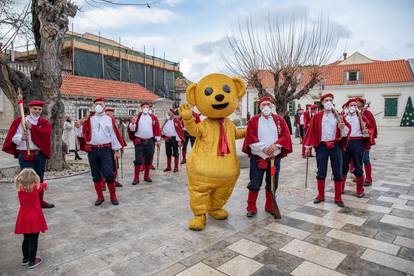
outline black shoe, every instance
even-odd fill
[[[335,202],[336,205],[340,207],[344,208],[345,206],[343,202],[344,201],[338,201],[340,202]]]
[[[183,160],[179,163],[182,164],[186,164],[186,160]]]
[[[46,209],[50,208],[54,208],[55,206],[55,205],[50,203],[46,203],[47,204],[43,204],[41,207]]]
[[[365,197],[365,193],[360,193],[356,195],[357,198],[361,198]]]
[[[150,178],[146,179],[143,180],[147,182],[152,182],[152,179]]]
[[[372,186],[372,183],[366,182],[364,184],[365,187],[370,186]]]
[[[171,168],[167,168],[162,171],[167,172],[171,171]]]
[[[325,200],[321,200],[317,198],[316,197],[313,201],[314,204],[318,204],[324,201]]]
[[[119,201],[117,200],[113,200],[110,202],[114,205],[119,205]]]
[[[34,262],[30,262],[28,266],[29,269],[32,269],[36,267],[42,263],[42,262],[40,258],[36,258]]]
[[[247,212],[246,216],[250,218],[256,216],[257,213],[253,212]]]
[[[132,185],[136,185],[139,184],[139,181],[134,181],[133,180]]]
[[[115,186],[118,187],[123,187],[123,185],[121,183],[117,182],[116,182]]]
[[[101,205],[104,201],[102,198],[102,200],[98,199],[95,201],[95,206],[97,206]]]
[[[23,259],[21,265],[24,266],[28,265],[29,263],[28,259]]]

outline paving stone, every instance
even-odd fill
[[[393,204],[392,207],[393,209],[397,209],[407,211],[414,212],[414,206],[403,205]]]
[[[389,243],[393,243],[396,237],[396,235],[389,233],[380,231],[380,232],[377,233],[374,238],[378,240],[383,241]]]
[[[340,240],[332,238],[331,237],[331,242],[325,247],[327,248],[348,255],[357,256],[361,256],[365,250],[365,248],[355,244]]]
[[[403,227],[400,227],[396,225],[380,222],[382,221],[367,221],[362,227],[361,225],[362,228],[374,230],[379,229],[382,231],[390,233],[396,235],[398,235],[414,239],[414,231],[411,229]]]
[[[342,228],[346,223],[340,221],[327,219],[305,214],[303,213],[296,212],[292,212],[288,214],[287,215],[287,216],[298,219],[315,224],[338,229]]]
[[[270,230],[270,231],[285,235],[290,236],[290,237],[302,240],[311,234],[310,232],[305,231],[292,227],[278,223],[272,223],[266,226],[265,225],[265,229]]]
[[[388,207],[388,208],[392,206],[393,203],[391,202],[387,202],[378,200],[370,199],[367,203],[371,205],[381,206],[384,207]]]
[[[291,273],[291,275],[296,276],[306,276],[310,275],[327,276],[344,276],[344,274],[338,272],[310,262],[305,261]]]
[[[290,254],[274,249],[268,249],[256,256],[254,259],[260,263],[267,265],[271,265],[277,268],[277,269],[286,273],[290,273],[291,272],[299,265],[304,261],[300,258]]]
[[[169,267],[164,270],[161,271],[153,275],[156,276],[171,276],[175,275],[180,272],[181,272],[187,268],[187,267],[179,263],[176,263]]]
[[[225,263],[219,267],[217,269],[231,276],[247,276],[252,274],[259,270],[259,269],[264,265],[260,263],[246,257],[240,255],[236,257]]]
[[[380,201],[389,202],[395,204],[403,205],[407,203],[407,200],[405,199],[397,198],[386,196],[381,196],[376,200]]]
[[[227,249],[223,249],[223,250],[213,255],[208,257],[202,261],[204,263],[211,267],[216,268],[220,266],[231,259],[237,256],[238,254],[235,252],[231,250]]]
[[[393,243],[399,245],[413,249],[414,249],[414,239],[410,239],[405,237],[397,236]]]
[[[244,238],[248,239],[252,241],[257,242],[268,247],[278,249],[282,247],[292,240],[293,238],[290,237],[285,235],[276,233],[271,231],[264,228],[258,228],[256,227],[254,228],[244,235]]]
[[[338,212],[330,212],[323,217],[323,218],[335,220],[347,223],[348,224],[355,224],[353,225],[361,226],[366,220],[367,219],[363,218],[347,214],[345,214]]]
[[[247,257],[252,258],[254,257],[263,251],[267,249],[267,247],[249,240],[245,239],[242,239],[228,246],[227,248],[235,252],[243,255]]]
[[[328,213],[329,212],[324,210],[313,208],[314,207],[304,206],[303,207],[297,208],[296,207],[295,211],[311,215],[322,217]]]
[[[226,275],[202,263],[199,263],[177,274],[177,276],[222,276]]]
[[[398,252],[398,256],[404,258],[413,262],[414,264],[414,249],[405,247],[401,247],[401,249],[399,253]]]
[[[412,219],[403,218],[395,216],[389,215],[384,215],[384,217],[379,221],[381,222],[395,225],[405,227],[412,229],[414,229],[414,220]]]
[[[414,206],[414,200],[407,200],[409,201],[405,204],[408,206]]]
[[[251,275],[256,276],[287,276],[290,274],[279,270],[275,265],[264,265],[263,267],[253,274]]]
[[[334,269],[342,262],[346,255],[335,251],[311,244],[312,243],[305,242],[298,240],[294,240],[282,248],[280,250],[285,252],[321,265],[329,268]]]
[[[413,220],[414,220],[414,212],[410,211],[404,210],[393,208],[393,209],[390,214],[391,215],[406,218]]]
[[[379,264],[364,260],[356,256],[352,256],[348,255],[341,263],[336,270],[344,274],[351,276],[369,275],[382,276],[405,276],[405,273],[383,266]]]
[[[408,274],[414,274],[414,262],[405,259],[380,252],[369,249],[367,249],[361,257],[363,259],[394,269]]]
[[[226,248],[226,247],[230,244],[224,241],[219,241],[219,242],[200,251],[185,259],[179,262],[188,267],[192,266],[209,256],[218,252]]]
[[[369,227],[366,226],[366,224],[362,226],[357,226],[349,224],[346,224],[341,230],[352,233],[368,237],[374,237],[378,231],[377,229]]]

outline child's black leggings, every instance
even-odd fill
[[[35,261],[36,257],[37,250],[38,244],[39,233],[31,233],[29,234],[24,234],[24,239],[22,244],[23,258],[31,263]]]

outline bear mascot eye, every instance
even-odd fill
[[[223,85],[222,89],[223,89],[224,92],[229,93],[231,92],[231,90],[229,86],[227,85]]]
[[[206,88],[204,92],[206,96],[210,96],[213,92],[213,89],[211,87],[207,87],[209,88]]]

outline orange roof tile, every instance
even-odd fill
[[[344,85],[367,84],[395,83],[408,82],[414,82],[413,75],[406,60],[393,60],[391,61],[377,61],[370,63],[359,64],[339,65],[333,64],[322,67],[322,72],[324,80],[323,82],[325,86],[334,85]],[[264,88],[273,88],[274,84],[273,76],[266,70],[259,72]],[[348,71],[360,71],[360,81],[345,81],[345,73]],[[300,69],[304,74],[304,82],[309,78],[309,74],[313,67],[305,67]],[[250,84],[248,88],[253,88]]]
[[[160,97],[146,89],[140,85],[134,83],[130,83],[110,80],[106,80],[87,77],[71,75],[62,75],[62,80],[61,91],[62,95],[97,97],[103,97],[111,99],[121,99],[143,101],[154,101],[160,98]]]

